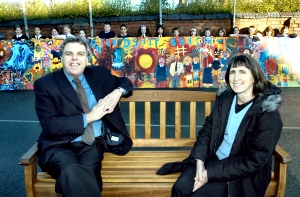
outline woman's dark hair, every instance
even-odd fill
[[[262,71],[261,67],[257,61],[257,60],[250,56],[251,55],[244,54],[240,54],[242,55],[237,55],[230,58],[227,71],[225,75],[225,80],[229,87],[230,87],[229,78],[231,68],[235,68],[241,66],[243,66],[249,69],[251,72],[254,78],[254,81],[253,94],[256,96],[260,94],[260,93],[264,93],[268,88],[271,84],[270,82],[265,80],[263,71]]]
[[[22,31],[22,29],[21,25],[18,25],[18,24],[14,26],[14,30],[17,30],[15,29],[20,28]]]

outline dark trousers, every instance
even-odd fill
[[[209,181],[204,185],[194,192],[192,192],[194,184],[194,180],[196,173],[196,163],[190,163],[185,169],[179,177],[173,186],[172,191],[172,197],[224,197],[228,196],[227,187],[227,182],[219,181],[221,182],[215,182]]]
[[[103,143],[103,138],[97,137],[94,143],[89,146],[82,142],[71,143],[61,146],[54,152],[50,158],[47,163],[46,169],[53,178],[56,179],[55,191],[60,194],[62,194],[67,197],[101,197],[102,185],[102,178],[100,173],[102,165],[103,155],[105,149]]]

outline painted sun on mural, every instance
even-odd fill
[[[291,38],[279,37],[265,38],[258,42],[253,42],[246,37],[235,37],[182,37],[138,38],[134,37],[121,39],[120,38],[106,39],[87,39],[90,48],[89,61],[89,65],[102,66],[106,66],[114,75],[128,77],[133,83],[135,88],[217,88],[226,83],[224,77],[227,70],[227,63],[230,56],[237,54],[245,53],[249,54],[255,58],[261,66],[267,79],[279,87],[300,87],[300,68],[297,64],[299,55],[297,57],[297,49],[300,45],[299,38]],[[59,47],[63,40],[49,39],[44,40],[29,40],[24,42],[5,40],[0,42],[0,80],[1,90],[29,90],[33,89],[33,84],[36,79],[61,68]]]

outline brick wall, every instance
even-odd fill
[[[218,28],[223,27],[227,30],[227,35],[231,33],[232,25],[232,19],[230,16],[229,18],[217,19],[197,19],[183,20],[179,19],[175,20],[163,20],[163,24],[165,28],[165,32],[167,36],[172,36],[172,27],[178,27],[180,31],[180,35],[185,36],[189,36],[189,31],[191,27],[196,27],[201,35],[203,35],[203,30],[207,27],[211,27],[213,36],[216,36]],[[292,17],[288,16],[284,17],[254,17],[248,16],[248,18],[236,18],[235,22],[235,26],[237,26],[241,29],[241,33],[247,33],[245,29],[251,25],[256,26],[259,31],[263,32],[267,26],[271,26],[278,29],[278,32],[282,28],[284,24],[289,24],[290,28],[290,33],[296,33],[300,34],[300,17]],[[141,24],[146,24],[150,30],[152,36],[154,35],[156,26],[158,24],[158,20],[139,20],[137,21],[111,21],[112,26],[112,30],[117,34],[119,33],[119,26],[123,23],[127,25],[128,31],[132,36],[136,36],[138,29]],[[56,24],[51,20],[46,20],[50,22],[43,21],[39,25],[42,29],[42,33],[46,36],[51,36],[51,27],[57,27],[62,34],[62,28],[64,24],[68,24],[71,25],[73,34],[76,35],[81,28],[85,29],[87,33],[87,36],[90,36],[90,30],[87,22],[81,23],[74,22],[72,23],[62,23]],[[11,21],[10,25],[0,23],[0,32],[4,32],[5,36],[5,39],[11,39],[15,33],[14,32],[12,23]],[[94,22],[94,36],[98,35],[99,32],[103,30],[103,22]],[[28,25],[30,37],[34,35],[34,24],[29,21]],[[16,25],[19,22],[15,22]],[[88,21],[88,19],[84,20]]]

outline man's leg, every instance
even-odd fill
[[[56,188],[56,193],[62,193],[66,196],[101,196],[102,182],[100,172],[101,166],[101,162],[103,158],[104,147],[101,143],[100,146],[96,139],[93,145],[89,146],[83,143],[71,143],[62,147],[55,151],[51,157],[48,162],[47,170],[53,178],[57,179]],[[97,163],[99,165],[97,168]]]

